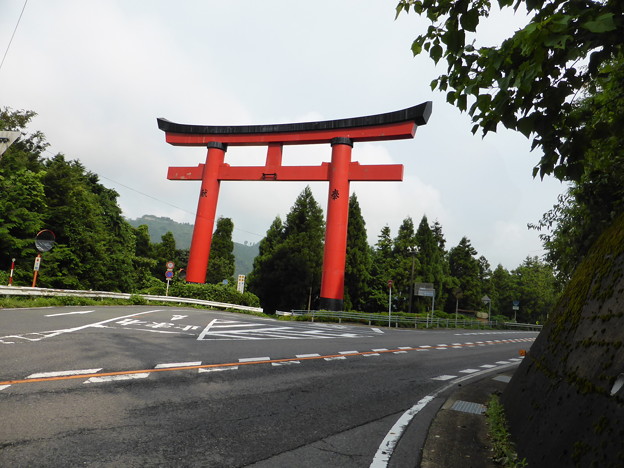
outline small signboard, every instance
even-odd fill
[[[238,292],[243,293],[244,293],[245,283],[246,276],[244,275],[238,275],[237,290]]]
[[[39,271],[40,267],[41,260],[41,256],[37,256],[35,259],[34,266],[34,271]]]
[[[173,271],[169,270],[165,272],[165,276],[168,280],[169,279],[173,278]]]
[[[168,270],[173,270],[175,266],[174,262],[170,261],[166,263],[166,266]]]

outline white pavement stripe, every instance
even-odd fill
[[[474,373],[480,371],[477,369],[465,369],[458,372],[468,374]]]
[[[335,357],[331,357],[323,358],[327,361],[338,360],[343,360],[347,358],[343,356],[337,356]]]
[[[384,332],[378,328],[371,328],[371,330],[377,333],[383,334]]]
[[[386,467],[397,443],[406,428],[415,415],[423,409],[428,403],[434,399],[434,395],[428,395],[420,400],[400,417],[390,430],[382,442],[370,466],[372,468],[379,468]]]
[[[339,351],[339,354],[346,355],[350,355],[357,354],[360,352],[356,351]]]
[[[5,389],[11,386],[9,385],[1,385],[0,387],[0,391]]]
[[[405,350],[411,350],[415,348],[411,347],[399,347],[396,349]]]
[[[96,311],[94,310],[89,310],[87,311],[80,311],[61,313],[55,314],[45,315],[45,317],[52,317],[68,315],[81,314],[86,314],[91,313]]]
[[[232,370],[237,370],[239,366],[224,366],[222,367],[202,368],[198,369],[199,374],[200,373],[213,372],[227,371]]]
[[[273,361],[272,366],[281,366],[295,364],[299,364],[302,362],[295,360],[291,361],[275,362],[274,363]]]
[[[496,364],[502,364],[500,365],[506,364],[510,364],[510,362],[508,361],[497,361]]]
[[[450,380],[456,377],[457,376],[451,375],[440,375],[440,376],[432,378],[434,380],[443,381]]]
[[[394,351],[393,354],[400,354],[407,353],[407,351]]]
[[[310,354],[299,354],[295,356],[298,358],[305,358],[320,357],[320,354],[314,353]]]
[[[268,357],[253,357],[249,358],[239,358],[238,362],[239,361],[240,363],[249,362],[264,361],[268,361],[272,358]]]
[[[92,377],[83,383],[103,383],[108,382],[130,380],[147,378],[151,373],[136,373],[134,374],[127,374],[107,376],[96,377]]]
[[[181,367],[196,366],[201,365],[201,361],[197,361],[195,362],[191,362],[169,363],[165,363],[159,364],[155,366],[155,369],[170,368]]]
[[[204,329],[200,334],[197,339],[198,340],[202,340],[206,334],[210,331],[211,327],[216,323],[218,319],[214,319],[209,323],[208,323],[206,327]]]
[[[103,368],[99,368],[95,369],[71,370],[64,371],[46,372],[32,374],[26,377],[26,379],[48,378],[51,377],[60,377],[76,375],[87,374],[93,374],[99,372]]]
[[[361,355],[365,357],[370,356],[380,356],[380,354],[378,353],[368,353]]]
[[[442,347],[446,347],[449,345],[445,344],[439,344],[435,346]]]
[[[497,366],[490,364],[484,364],[486,365],[482,365],[479,367],[484,368],[492,368]]]
[[[423,345],[419,346],[419,348],[431,348],[431,346],[427,345]]]
[[[379,348],[377,349],[372,349],[372,351],[379,352],[389,351],[388,350],[387,348]]]

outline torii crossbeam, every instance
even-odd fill
[[[169,167],[168,180],[201,180],[201,187],[186,277],[188,282],[204,283],[209,262],[210,248],[221,181],[328,181],[329,185],[324,253],[320,297],[320,309],[342,310],[343,305],[350,181],[401,181],[403,177],[403,165],[363,165],[351,161],[353,143],[414,138],[417,126],[426,124],[431,113],[432,103],[426,102],[419,105],[391,113],[339,120],[285,124],[242,126],[205,126],[174,123],[162,118],[157,119],[159,129],[165,131],[167,143],[177,146],[204,146],[208,148],[206,162],[195,167]],[[325,162],[318,166],[282,166],[282,151],[284,145],[316,144],[331,143],[331,162]],[[223,161],[228,146],[268,146],[265,166],[231,166]]]

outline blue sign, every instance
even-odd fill
[[[173,277],[173,271],[167,271],[165,272],[165,276],[168,280],[169,279]]]

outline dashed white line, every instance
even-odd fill
[[[334,357],[327,357],[323,359],[327,361],[338,360],[343,360],[347,358],[344,356],[336,356]]]
[[[11,386],[9,385],[1,385],[0,387],[0,391],[5,389]]]
[[[496,364],[510,364],[510,362],[508,361],[497,361]]]
[[[450,380],[456,377],[457,376],[451,375],[440,375],[440,376],[432,378],[432,380],[444,381],[449,380]]]
[[[482,368],[491,368],[496,367],[496,365],[488,364],[486,364],[484,365],[479,366]]]
[[[192,362],[170,363],[165,363],[159,364],[155,366],[155,369],[170,368],[180,367],[195,366],[201,365],[202,361],[194,361],[196,362]]]
[[[99,372],[103,368],[99,368],[95,369],[71,370],[64,371],[46,372],[32,374],[26,377],[26,379],[33,379],[55,377],[62,377],[75,375],[88,374],[93,374]]]
[[[107,376],[96,377],[92,377],[83,383],[103,383],[108,382],[130,380],[147,378],[151,373],[137,373],[135,374],[127,374]]]
[[[320,354],[314,353],[310,354],[299,354],[295,356],[298,358],[307,358],[320,357]]]
[[[222,367],[202,368],[198,369],[199,374],[200,373],[211,372],[216,372],[233,370],[237,370],[239,366],[224,366]]]
[[[477,369],[466,369],[459,371],[461,373],[470,374],[480,371]]]
[[[291,360],[293,361],[274,362],[273,361],[272,366],[282,366],[294,364],[299,364],[302,362],[295,360]]]
[[[269,357],[252,357],[250,358],[240,358],[237,360],[241,363],[248,362],[265,361],[269,361],[272,359]]]

